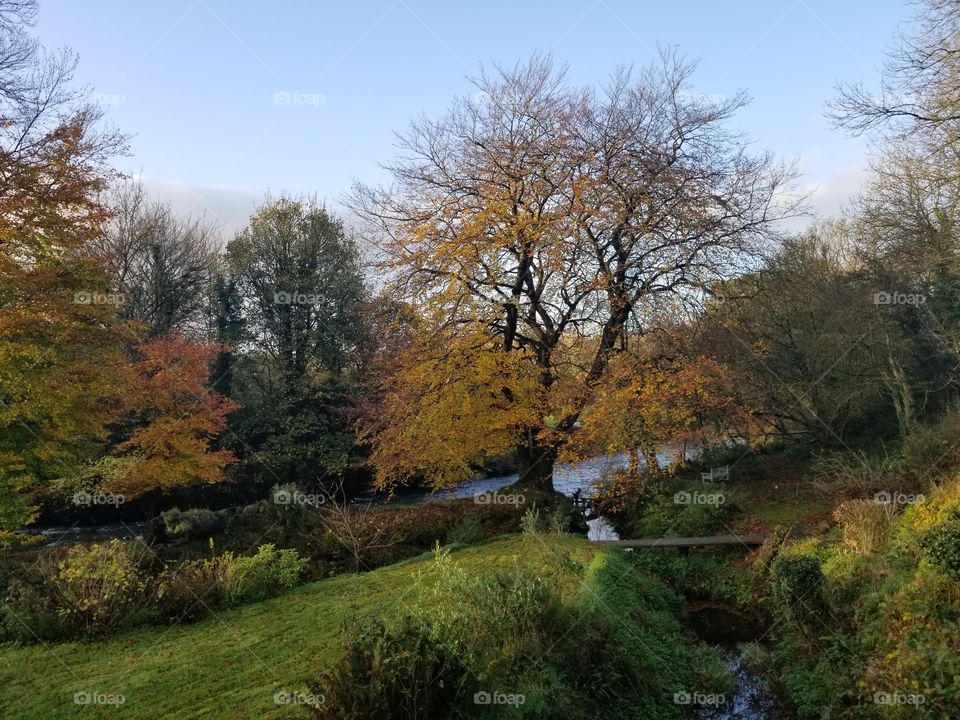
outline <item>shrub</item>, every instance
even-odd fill
[[[714,488],[696,488],[689,490],[681,490],[674,494],[658,493],[652,496],[646,504],[641,515],[635,521],[631,530],[635,536],[698,536],[709,535],[726,530],[739,512],[739,508],[729,501],[723,486]],[[712,501],[706,502],[709,497]]]
[[[327,494],[327,501],[319,506],[322,525],[352,557],[355,572],[359,572],[373,556],[397,543],[399,537],[385,521],[388,516],[384,513],[377,511],[371,502],[353,503],[348,501],[338,502],[337,498],[343,494],[341,483],[339,491]]]
[[[46,565],[44,572],[44,590],[66,634],[80,634],[89,637],[102,637],[119,628],[133,611],[142,607],[146,588],[140,565],[142,558],[131,552],[121,540],[112,540],[108,543],[96,545],[72,545],[56,566]]]
[[[673,695],[690,687],[715,687],[722,669],[717,657],[691,651],[677,618],[683,601],[652,577],[638,573],[620,553],[600,553],[587,569],[568,561],[548,562],[535,568],[520,564],[481,574],[469,572],[443,551],[438,551],[434,571],[420,576],[417,596],[401,615],[378,622],[355,623],[349,627],[345,656],[310,687],[327,701],[313,711],[317,717],[335,720],[358,717],[409,718],[516,717],[547,719],[602,717],[612,720],[667,720],[688,717],[688,708],[673,703]],[[476,689],[524,695],[524,703],[513,709],[476,706],[469,700]]]
[[[617,518],[630,519],[639,513],[649,494],[649,488],[658,476],[653,471],[635,475],[625,470],[617,468],[611,471],[605,470],[601,476],[590,499],[593,509],[600,514]]]
[[[927,425],[918,425],[911,429],[904,439],[901,452],[903,469],[915,477],[916,481],[928,480],[937,473],[945,473],[960,467],[960,410],[952,409],[943,415],[937,422]]]
[[[534,506],[525,511],[521,519],[521,529],[524,534],[530,535],[534,535],[540,532],[540,514],[538,509]]]
[[[57,615],[57,608],[45,579],[56,575],[58,561],[51,552],[41,552],[33,566],[33,573],[26,575],[13,577],[9,582],[5,599],[0,608],[0,626],[4,639],[26,642],[55,640],[66,636],[66,630]]]
[[[317,512],[317,505],[312,503],[308,506],[307,502],[315,500],[317,504],[326,500],[326,496],[319,493],[308,498],[297,484],[293,483],[285,483],[272,486],[266,505],[273,521],[287,533],[306,524],[308,514]]]
[[[790,529],[782,525],[778,525],[755,552],[752,559],[752,566],[761,578],[766,578],[773,562],[779,555],[790,534]]]
[[[869,454],[859,450],[852,452],[832,453],[819,456],[811,465],[811,472],[819,483],[829,488],[846,490],[852,495],[861,496],[872,495],[880,490],[888,490],[893,487],[897,487],[899,475],[896,460],[887,455]]]
[[[469,517],[461,521],[447,532],[446,537],[446,544],[451,545],[466,545],[474,543],[478,541],[482,538],[482,528],[479,520],[475,517]]]
[[[218,556],[201,560],[184,562],[177,566],[165,569],[157,581],[156,601],[163,617],[174,622],[181,622],[195,620],[205,615],[211,609],[223,604],[226,600],[229,574],[235,561],[232,553],[225,553]]]
[[[956,718],[960,702],[960,684],[956,680],[960,672],[960,631],[956,622],[960,614],[960,585],[955,577],[931,568],[921,568],[894,592],[885,592],[875,626],[881,631],[870,637],[872,645],[865,677],[869,692],[889,692],[891,688],[899,688],[904,692],[921,693],[925,700],[920,707],[902,707],[903,713],[892,717],[917,718]]]
[[[808,555],[779,555],[771,565],[770,580],[775,607],[781,616],[798,623],[801,629],[812,625],[817,619],[826,605],[824,598],[825,577],[817,559]]]
[[[312,687],[324,698],[324,704],[314,709],[315,716],[327,720],[352,720],[356,718],[381,718],[385,720],[429,720],[452,717],[456,709],[465,706],[474,689],[475,681],[464,664],[448,643],[440,639],[430,626],[408,616],[390,628],[381,622],[363,623],[356,620],[346,628],[347,641],[343,658]]]
[[[936,566],[956,576],[960,576],[960,508],[954,508],[936,525],[922,535],[920,539],[920,546],[926,558]]]
[[[165,529],[169,537],[190,540],[207,537],[221,530],[225,522],[224,514],[201,508],[188,509],[183,511],[177,508],[173,508],[160,514]]]
[[[730,467],[731,479],[738,481],[744,480],[749,481],[758,478],[762,473],[756,455],[746,442],[737,439],[704,446],[697,457],[697,465],[705,469],[726,466]]]
[[[244,602],[261,600],[276,594],[283,588],[291,588],[297,584],[307,563],[295,550],[289,549],[276,550],[274,545],[266,544],[259,547],[256,555],[234,558],[227,566],[227,596],[231,602]]]
[[[890,538],[896,516],[896,506],[892,503],[880,503],[861,499],[846,501],[835,509],[834,516],[842,529],[845,544],[857,555],[872,555],[886,547]]]

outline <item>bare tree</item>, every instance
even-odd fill
[[[322,503],[315,506],[319,512],[323,525],[347,551],[353,560],[355,570],[359,572],[371,551],[393,546],[397,541],[385,526],[377,522],[377,511],[371,512],[372,503],[351,503],[346,497],[342,479],[324,489]]]
[[[955,0],[916,0],[918,8],[913,34],[901,34],[895,48],[885,63],[882,82],[878,91],[869,91],[862,84],[842,86],[840,98],[831,105],[830,115],[838,125],[858,134],[866,131],[887,127],[897,136],[907,137],[922,133],[932,133],[942,138],[956,138],[960,116],[960,3]]]
[[[199,323],[214,265],[217,242],[217,230],[202,220],[178,217],[167,204],[150,201],[142,184],[135,182],[126,182],[114,188],[111,200],[114,215],[106,228],[95,251],[106,256],[116,290],[125,295],[124,312],[147,325],[150,336],[162,335],[174,329],[191,329]]]

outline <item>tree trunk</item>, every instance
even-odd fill
[[[643,453],[646,465],[645,472],[648,473],[656,473],[659,469],[659,460],[657,456],[657,448],[654,446],[644,445],[640,448]]]
[[[528,442],[518,448],[518,484],[542,490],[553,491],[553,472],[557,457],[557,447],[550,445],[545,445],[536,441],[531,430]]]
[[[158,510],[158,501],[155,499],[150,499],[145,510],[146,514],[146,519],[143,536],[144,544],[149,545],[167,542],[166,528],[162,518]]]

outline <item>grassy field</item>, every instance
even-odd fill
[[[98,643],[70,643],[0,648],[0,716],[6,719],[97,717],[152,718],[221,718],[235,720],[277,717],[298,717],[299,708],[274,702],[275,692],[306,692],[306,684],[337,655],[342,624],[352,613],[379,614],[399,605],[413,591],[415,574],[432,570],[432,558],[423,556],[361,575],[345,575],[301,586],[275,599],[225,611],[194,625],[141,628]],[[483,544],[464,548],[454,553],[456,561],[471,572],[490,572],[497,568],[524,564],[539,568],[551,554],[567,550],[576,560],[587,560],[594,551],[583,539],[564,536],[509,536]],[[124,695],[123,706],[74,704],[74,694],[82,691]]]

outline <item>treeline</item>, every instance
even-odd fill
[[[746,96],[718,100],[684,92],[696,67],[671,50],[640,72],[618,71],[602,86],[575,86],[549,58],[538,57],[476,79],[481,94],[454,102],[442,119],[415,121],[406,133],[387,188],[357,185],[347,199],[370,246],[382,251],[376,268],[364,268],[358,241],[338,218],[311,199],[282,197],[265,203],[226,245],[204,221],[181,218],[111,169],[110,160],[125,144],[70,85],[73,58],[46,54],[26,34],[36,3],[0,1],[2,46],[9,51],[0,66],[0,469],[3,530],[16,529],[80,491],[157,499],[177,488],[231,481],[258,494],[272,483],[314,484],[368,460],[379,488],[417,480],[436,486],[459,483],[502,457],[515,462],[523,482],[550,488],[554,463],[595,453],[629,451],[636,469],[665,446],[689,440],[790,438],[821,447],[896,437],[950,407],[956,393],[958,303],[957,208],[956,18],[949,4],[930,2],[917,41],[905,45],[880,103],[858,88],[847,90],[834,110],[838,123],[856,130],[882,129],[869,178],[847,221],[822,223],[797,237],[783,238],[783,222],[801,213],[791,168],[759,153],[730,125]],[[383,290],[373,298],[365,273],[377,272]]]
[[[165,495],[179,488],[241,479],[249,486],[312,480],[346,469],[353,447],[347,410],[355,393],[366,335],[362,309],[368,298],[357,245],[339,221],[314,201],[282,198],[264,203],[245,229],[223,247],[215,227],[177,215],[111,168],[110,159],[125,149],[125,137],[106,128],[100,111],[71,83],[76,61],[68,52],[46,53],[28,33],[38,7],[34,1],[0,2],[0,535],[4,539],[46,510],[71,507],[88,515],[142,497],[153,514]]]

